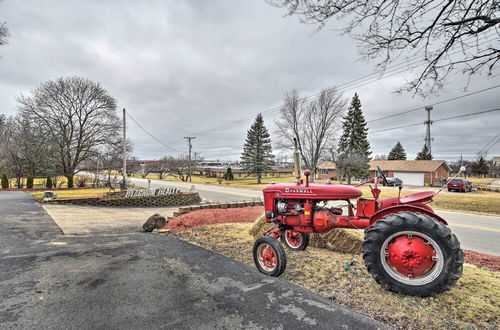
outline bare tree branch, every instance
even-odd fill
[[[360,55],[363,60],[377,60],[377,69],[382,72],[397,59],[403,56],[412,61],[412,68],[425,64],[418,75],[398,90],[427,94],[439,91],[445,84],[448,74],[454,70],[470,76],[484,72],[491,77],[500,56],[500,31],[498,27],[500,20],[500,7],[497,1],[487,0],[415,0],[411,1],[389,0],[267,0],[271,5],[287,9],[289,15],[297,15],[301,22],[315,25],[321,30],[331,19],[350,20],[340,32],[352,35],[358,41]]]

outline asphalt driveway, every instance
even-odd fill
[[[264,276],[251,268],[209,251],[171,237],[143,233],[91,236],[63,236],[59,229],[43,209],[27,194],[19,192],[0,193],[0,328],[102,329],[189,328],[243,328],[286,329],[309,328],[340,329],[363,329],[386,328],[383,324],[334,304],[284,280]]]

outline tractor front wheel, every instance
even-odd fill
[[[286,267],[286,256],[285,252],[283,248],[275,238],[269,236],[265,236],[260,238],[254,243],[253,250],[253,256],[255,264],[260,272],[270,276],[277,276],[281,275],[284,271]]]
[[[308,244],[309,238],[308,234],[306,233],[296,231],[292,229],[287,229],[283,231],[281,238],[282,242],[284,243],[286,247],[292,250],[297,251],[305,250]]]
[[[365,241],[363,247],[363,255],[366,267],[376,281],[386,289],[402,294],[418,296],[430,296],[451,289],[462,274],[463,264],[463,254],[458,240],[446,225],[425,214],[408,212],[401,212],[387,215],[373,224],[370,228],[365,231]]]

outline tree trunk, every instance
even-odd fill
[[[261,184],[261,173],[258,173],[257,179],[257,183],[260,184]]]
[[[67,187],[69,188],[73,188],[74,186],[74,175],[72,174],[73,175],[68,175],[66,176],[67,180]]]

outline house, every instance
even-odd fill
[[[425,185],[437,186],[441,185],[441,182],[448,179],[448,175],[451,170],[445,160],[373,160],[369,162],[370,168],[370,177],[372,178],[376,175],[377,165],[381,168],[387,177],[396,177],[402,180],[404,185],[424,186]]]
[[[336,173],[336,163],[332,161],[325,161],[319,164],[318,163],[316,174],[316,179],[325,179],[336,178],[337,174]]]
[[[500,167],[500,156],[494,156],[492,159],[492,164],[495,168],[496,166]]]

